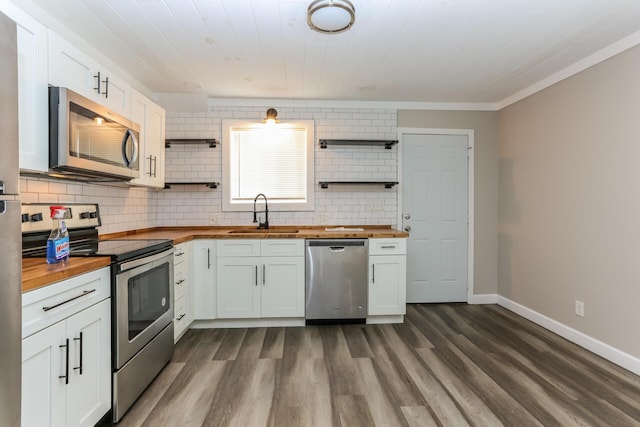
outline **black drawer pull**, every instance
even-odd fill
[[[83,291],[82,294],[76,296],[52,306],[42,307],[42,309],[46,312],[63,305],[70,302],[87,295],[96,291],[96,289],[94,289],[87,291]]]

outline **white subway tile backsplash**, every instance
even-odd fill
[[[158,226],[251,225],[252,212],[222,212],[221,189],[210,189],[204,185],[198,186],[177,185],[165,190],[99,185],[30,178],[22,178],[20,201],[50,203],[99,203],[103,222],[99,233],[109,233]],[[369,146],[331,146],[326,149],[319,149],[317,139],[396,139],[396,111],[387,109],[316,108],[302,107],[278,107],[279,117],[284,120],[311,119],[315,120],[315,180],[360,180],[397,181],[397,148],[387,149]],[[326,190],[315,184],[315,212],[281,212],[274,206],[270,212],[270,222],[275,225],[291,224],[298,225],[326,224],[343,225],[395,224],[397,215],[397,188],[386,189],[381,185],[332,185]],[[210,106],[208,113],[168,112],[166,116],[166,138],[208,138],[222,139],[222,119],[229,118],[260,120],[269,106],[227,107]],[[206,145],[174,145],[165,152],[166,181],[221,181],[222,171],[221,147],[210,148]],[[383,203],[383,209],[373,209],[373,203]]]

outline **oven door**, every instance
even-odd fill
[[[162,253],[116,265],[115,286],[114,328],[115,332],[114,366],[116,370],[120,368],[156,336],[161,331],[173,321],[174,312],[173,303],[173,285],[174,281],[173,262],[173,249]]]

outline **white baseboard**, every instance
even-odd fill
[[[498,295],[496,294],[475,294],[477,295],[472,295],[469,301],[467,302],[470,304],[497,304],[498,299]]]
[[[611,346],[533,310],[520,304],[501,296],[497,296],[497,304],[539,325],[576,344],[640,376],[640,359]]]

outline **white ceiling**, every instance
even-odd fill
[[[337,35],[323,35],[310,30],[306,22],[306,9],[311,0],[30,0],[100,50],[115,63],[155,92],[200,92],[212,97],[235,98],[273,98],[327,100],[494,103],[499,102],[627,36],[640,31],[640,0],[352,0],[356,9],[356,20],[353,29]]]

